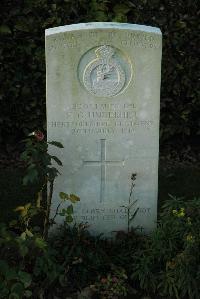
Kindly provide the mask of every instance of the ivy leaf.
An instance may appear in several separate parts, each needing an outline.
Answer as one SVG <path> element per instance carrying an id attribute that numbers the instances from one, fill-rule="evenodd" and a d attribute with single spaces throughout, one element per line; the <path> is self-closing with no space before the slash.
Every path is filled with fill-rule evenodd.
<path id="1" fill-rule="evenodd" d="M 55 141 L 50 141 L 52 142 L 48 142 L 48 144 L 53 145 L 59 148 L 64 148 L 64 145 L 63 147 L 62 143 Z"/>

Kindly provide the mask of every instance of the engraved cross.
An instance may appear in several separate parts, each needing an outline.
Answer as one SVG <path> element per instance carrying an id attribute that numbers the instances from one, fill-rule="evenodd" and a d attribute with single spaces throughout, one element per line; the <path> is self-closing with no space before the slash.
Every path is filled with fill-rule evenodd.
<path id="1" fill-rule="evenodd" d="M 104 202 L 105 200 L 105 196 L 106 178 L 106 169 L 107 165 L 111 165 L 116 166 L 124 165 L 124 160 L 119 161 L 115 160 L 107 160 L 106 157 L 106 139 L 100 139 L 101 151 L 101 158 L 100 160 L 90 161 L 83 161 L 84 165 L 93 166 L 100 166 L 101 168 L 101 176 L 100 195 L 100 202 Z"/>

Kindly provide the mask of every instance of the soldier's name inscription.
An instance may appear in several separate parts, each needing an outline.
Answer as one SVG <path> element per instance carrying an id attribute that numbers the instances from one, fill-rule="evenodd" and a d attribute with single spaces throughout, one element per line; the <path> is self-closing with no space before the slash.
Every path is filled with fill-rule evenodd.
<path id="1" fill-rule="evenodd" d="M 140 115 L 140 113 L 138 117 L 136 108 L 134 103 L 118 103 L 114 104 L 106 103 L 90 103 L 84 104 L 80 103 L 76 103 L 64 109 L 65 115 L 62 120 L 57 120 L 55 119 L 47 123 L 50 128 L 63 128 L 69 130 L 73 134 L 98 134 L 102 133 L 111 134 L 122 134 L 126 133 L 130 134 L 134 133 L 138 129 L 142 129 L 149 130 L 153 128 L 154 122 L 152 119 L 143 119 Z"/>

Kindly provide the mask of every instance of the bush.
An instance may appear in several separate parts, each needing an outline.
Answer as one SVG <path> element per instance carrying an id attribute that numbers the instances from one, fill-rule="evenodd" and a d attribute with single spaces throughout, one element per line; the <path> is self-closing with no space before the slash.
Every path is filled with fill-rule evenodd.
<path id="1" fill-rule="evenodd" d="M 0 24 L 1 44 L 1 92 L 0 99 L 1 109 L 0 126 L 1 149 L 8 150 L 8 145 L 13 145 L 26 134 L 35 129 L 46 127 L 45 112 L 45 68 L 44 45 L 44 32 L 45 28 L 75 23 L 93 21 L 112 21 L 136 23 L 160 27 L 163 33 L 163 53 L 162 76 L 161 105 L 161 148 L 165 149 L 175 141 L 180 153 L 190 151 L 192 146 L 194 152 L 197 146 L 197 138 L 200 132 L 199 121 L 200 103 L 198 99 L 197 80 L 198 48 L 196 43 L 198 39 L 197 26 L 198 18 L 194 14 L 198 9 L 198 1 L 161 1 L 155 0 L 147 1 L 93 0 L 88 2 L 87 0 L 65 1 L 57 0 L 50 4 L 47 0 L 14 1 L 2 0 L 1 5 L 2 19 Z"/>
<path id="2" fill-rule="evenodd" d="M 158 293 L 164 296 L 174 296 L 177 298 L 199 298 L 200 294 L 200 199 L 194 199 L 186 202 L 180 199 L 172 198 L 164 204 L 161 219 L 158 224 L 158 227 L 149 238 L 147 238 L 143 249 L 138 248 L 134 255 L 132 279 L 138 281 L 142 289 L 148 291 L 150 290 L 155 293 Z"/>
<path id="3" fill-rule="evenodd" d="M 81 289 L 88 287 L 97 295 L 102 296 L 106 299 L 111 298 L 126 298 L 126 294 L 138 299 L 145 294 L 152 296 L 158 295 L 162 298 L 198 299 L 200 295 L 200 200 L 196 199 L 185 202 L 180 199 L 173 198 L 165 202 L 157 229 L 150 236 L 140 235 L 134 230 L 128 233 L 118 232 L 115 240 L 111 241 L 97 237 L 92 237 L 87 231 L 84 225 L 75 226 L 70 228 L 67 224 L 61 227 L 45 241 L 39 232 L 32 234 L 28 231 L 22 233 L 16 225 L 9 228 L 2 224 L 0 228 L 0 298 L 52 298 L 56 296 L 63 299 L 63 294 L 67 295 L 74 294 Z"/>

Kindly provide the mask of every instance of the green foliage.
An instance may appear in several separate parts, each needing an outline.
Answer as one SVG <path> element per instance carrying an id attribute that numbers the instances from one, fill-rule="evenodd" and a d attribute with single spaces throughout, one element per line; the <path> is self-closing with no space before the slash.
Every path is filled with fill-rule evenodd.
<path id="1" fill-rule="evenodd" d="M 59 148 L 63 148 L 62 144 L 58 142 L 53 141 L 51 142 L 47 142 L 43 139 L 39 140 L 35 137 L 33 132 L 32 138 L 31 136 L 25 140 L 25 149 L 21 155 L 21 159 L 25 162 L 27 167 L 26 169 L 26 173 L 23 179 L 23 184 L 26 185 L 29 183 L 33 184 L 36 183 L 41 182 L 41 187 L 46 184 L 47 181 L 53 181 L 59 172 L 52 164 L 52 159 L 60 166 L 62 166 L 62 162 L 55 156 L 51 155 L 47 152 L 48 148 L 48 144 L 55 146 Z"/>
<path id="2" fill-rule="evenodd" d="M 127 295 L 127 288 L 126 284 L 127 276 L 124 270 L 125 269 L 113 269 L 113 273 L 112 274 L 108 273 L 106 277 L 98 277 L 97 283 L 96 281 L 94 285 L 90 286 L 94 292 L 100 295 L 101 298 L 110 299 L 115 298 L 119 296 L 123 296 L 123 297 Z"/>
<path id="3" fill-rule="evenodd" d="M 1 299 L 14 298 L 51 298 L 55 297 L 62 298 L 63 294 L 70 295 L 87 286 L 91 288 L 99 298 L 126 298 L 126 294 L 131 298 L 142 298 L 142 294 L 147 294 L 152 298 L 158 295 L 162 298 L 198 299 L 200 295 L 200 208 L 200 202 L 198 198 L 187 201 L 180 199 L 172 198 L 165 202 L 160 217 L 158 228 L 149 236 L 138 234 L 135 229 L 128 233 L 118 232 L 114 240 L 106 240 L 101 236 L 93 237 L 88 233 L 84 224 L 76 225 L 69 227 L 66 223 L 51 234 L 46 242 L 40 232 L 32 230 L 22 232 L 16 223 L 12 223 L 9 227 L 4 224 L 0 224 L 0 295 Z M 67 194 L 60 193 L 62 197 L 67 197 Z M 70 214 L 73 210 L 70 206 L 68 211 Z"/>
<path id="4" fill-rule="evenodd" d="M 25 1 L 14 1 L 2 0 L 1 5 L 1 21 L 0 25 L 1 43 L 0 51 L 1 67 L 1 90 L 0 99 L 1 103 L 0 134 L 2 148 L 6 148 L 6 144 L 13 144 L 29 132 L 41 127 L 46 128 L 45 111 L 45 75 L 44 32 L 45 28 L 82 22 L 99 21 L 112 21 L 136 23 L 160 27 L 163 33 L 163 52 L 162 75 L 161 106 L 161 146 L 175 142 L 181 152 L 183 146 L 190 145 L 197 145 L 196 140 L 200 133 L 199 120 L 200 103 L 198 99 L 197 80 L 198 48 L 196 44 L 198 37 L 197 23 L 198 19 L 194 14 L 198 9 L 198 1 L 162 1 L 153 0 L 149 1 L 93 0 L 62 1 L 57 0 L 50 4 L 47 0 Z M 36 177 L 36 173 L 32 169 L 32 180 Z"/>
<path id="5" fill-rule="evenodd" d="M 9 230 L 5 225 L 1 224 L 0 227 L 0 250 L 1 254 L 0 267 L 0 298 L 28 298 L 32 296 L 32 292 L 30 288 L 32 281 L 32 277 L 30 273 L 28 273 L 31 262 L 31 258 L 35 255 L 40 254 L 41 250 L 42 250 L 41 246 L 38 246 L 39 242 L 37 240 L 39 239 L 45 245 L 44 241 L 37 236 L 26 236 L 17 234 L 13 231 Z M 28 256 L 29 264 L 26 264 L 27 258 Z"/>
<path id="6" fill-rule="evenodd" d="M 29 183 L 33 184 L 39 181 L 42 188 L 39 192 L 35 202 L 26 204 L 23 206 L 19 206 L 14 210 L 19 214 L 17 219 L 10 222 L 9 227 L 4 224 L 0 225 L 0 298 L 4 299 L 39 298 L 44 298 L 45 294 L 56 282 L 63 286 L 67 270 L 67 265 L 58 263 L 59 257 L 53 246 L 49 246 L 48 241 L 48 235 L 50 226 L 55 223 L 56 215 L 65 216 L 65 226 L 73 221 L 73 205 L 71 204 L 60 210 L 60 206 L 67 201 L 74 203 L 80 200 L 76 195 L 72 194 L 69 195 L 63 192 L 59 194 L 61 200 L 56 209 L 54 217 L 50 218 L 50 209 L 53 191 L 53 184 L 59 170 L 52 166 L 52 159 L 61 167 L 62 163 L 58 158 L 49 154 L 47 150 L 49 144 L 62 148 L 62 144 L 58 142 L 46 142 L 43 133 L 39 131 L 34 131 L 25 142 L 25 150 L 22 154 L 22 159 L 26 162 L 27 170 L 24 179 L 25 184 Z M 47 186 L 48 182 L 50 191 L 47 195 L 47 201 L 42 198 L 42 189 Z M 34 218 L 42 216 L 44 219 L 44 224 L 35 226 L 34 222 Z M 33 169 L 35 173 L 33 176 Z"/>
<path id="7" fill-rule="evenodd" d="M 140 287 L 147 291 L 151 290 L 164 296 L 174 296 L 177 298 L 199 298 L 200 292 L 199 278 L 200 252 L 200 200 L 196 199 L 185 201 L 173 197 L 165 203 L 163 207 L 162 217 L 158 224 L 158 227 L 146 241 L 142 250 L 140 249 L 134 253 L 133 257 L 134 259 L 132 279 L 139 281 Z"/>
<path id="8" fill-rule="evenodd" d="M 0 271 L 0 296 L 2 299 L 13 298 L 41 298 L 45 291 L 54 281 L 59 279 L 60 275 L 64 273 L 64 268 L 57 263 L 54 253 L 38 232 L 38 234 L 24 235 L 24 233 L 20 234 L 12 228 L 9 228 L 2 224 L 0 227 L 0 249 L 1 257 L 0 264 L 1 268 Z M 17 230 L 18 226 L 15 226 L 15 230 Z"/>
<path id="9" fill-rule="evenodd" d="M 44 138 L 44 134 L 40 131 L 35 131 L 28 136 L 30 137 L 25 140 L 25 149 L 20 158 L 26 163 L 26 171 L 23 180 L 23 185 L 32 184 L 37 184 L 39 188 L 36 200 L 32 203 L 27 203 L 26 205 L 17 207 L 14 211 L 19 212 L 18 230 L 20 228 L 25 239 L 27 235 L 31 237 L 33 233 L 38 230 L 38 227 L 34 228 L 32 225 L 33 218 L 39 216 L 44 219 L 43 230 L 43 237 L 47 239 L 50 226 L 54 224 L 57 215 L 64 216 L 66 224 L 73 222 L 73 206 L 72 204 L 67 207 L 60 210 L 61 205 L 67 200 L 74 204 L 81 199 L 73 193 L 69 195 L 63 192 L 60 192 L 59 196 L 61 200 L 56 209 L 55 214 L 51 219 L 50 216 L 50 209 L 52 200 L 54 181 L 59 172 L 57 168 L 52 165 L 53 160 L 60 166 L 62 166 L 62 162 L 57 157 L 50 154 L 48 150 L 48 146 L 55 146 L 59 148 L 63 148 L 63 145 L 59 142 L 55 141 L 47 142 Z M 48 188 L 47 199 L 44 200 L 43 196 L 43 192 L 47 191 Z M 15 221 L 14 224 L 16 226 Z"/>
<path id="10" fill-rule="evenodd" d="M 30 287 L 31 283 L 31 276 L 28 272 L 21 271 L 14 267 L 10 267 L 5 260 L 0 260 L 0 279 L 1 277 L 0 290 L 1 298 L 9 298 L 9 299 L 13 298 L 19 299 L 23 297 L 24 295 L 24 298 L 30 298 L 32 294 L 32 293 L 28 288 Z"/>

